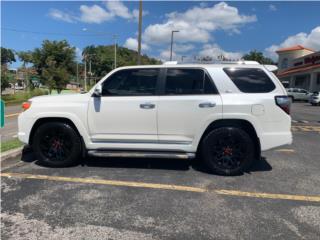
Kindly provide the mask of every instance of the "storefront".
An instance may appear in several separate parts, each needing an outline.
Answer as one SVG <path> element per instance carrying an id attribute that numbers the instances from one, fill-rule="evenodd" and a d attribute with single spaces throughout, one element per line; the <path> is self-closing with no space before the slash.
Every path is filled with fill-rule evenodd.
<path id="1" fill-rule="evenodd" d="M 290 48 L 280 49 L 277 52 L 279 56 L 279 61 L 278 66 L 279 70 L 277 75 L 280 80 L 286 88 L 302 88 L 312 92 L 316 91 L 320 91 L 320 51 L 316 52 L 310 49 L 305 48 L 299 45 Z"/>

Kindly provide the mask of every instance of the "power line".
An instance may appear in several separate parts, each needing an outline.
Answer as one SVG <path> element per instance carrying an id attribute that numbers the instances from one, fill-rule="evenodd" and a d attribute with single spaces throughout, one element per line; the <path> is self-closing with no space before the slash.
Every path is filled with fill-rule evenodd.
<path id="1" fill-rule="evenodd" d="M 69 33 L 65 33 L 49 32 L 45 32 L 33 31 L 18 29 L 2 27 L 1 30 L 14 32 L 27 33 L 35 34 L 50 35 L 70 36 L 87 37 L 93 37 L 109 35 L 111 36 L 113 34 L 109 33 L 89 34 Z"/>

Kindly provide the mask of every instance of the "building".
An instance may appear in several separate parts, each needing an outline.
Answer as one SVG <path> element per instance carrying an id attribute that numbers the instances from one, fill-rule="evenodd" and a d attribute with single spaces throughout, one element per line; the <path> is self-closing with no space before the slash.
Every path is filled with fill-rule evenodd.
<path id="1" fill-rule="evenodd" d="M 277 75 L 280 80 L 286 88 L 302 88 L 307 90 L 311 92 L 316 91 L 320 91 L 320 51 L 315 51 L 311 49 L 299 45 L 293 46 L 293 47 L 280 49 L 276 51 L 279 56 L 278 65 L 278 71 Z"/>

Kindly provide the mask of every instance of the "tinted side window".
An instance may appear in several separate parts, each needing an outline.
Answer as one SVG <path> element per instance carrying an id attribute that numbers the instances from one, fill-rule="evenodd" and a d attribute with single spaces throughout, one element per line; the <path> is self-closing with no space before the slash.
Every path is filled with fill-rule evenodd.
<path id="1" fill-rule="evenodd" d="M 241 91 L 247 93 L 264 93 L 269 92 L 275 89 L 275 85 L 265 72 L 261 69 L 253 68 L 224 68 L 224 72 L 228 75 L 233 82 L 239 89 Z"/>
<path id="2" fill-rule="evenodd" d="M 102 95 L 107 96 L 141 96 L 154 95 L 156 91 L 157 80 L 159 69 L 129 69 L 127 70 L 121 70 L 117 72 L 112 75 L 103 83 L 102 90 Z"/>
<path id="3" fill-rule="evenodd" d="M 211 80 L 205 73 L 202 69 L 185 69 L 169 68 L 167 70 L 166 81 L 165 94 L 170 95 L 186 95 L 209 94 L 213 94 L 217 93 L 216 89 Z"/>

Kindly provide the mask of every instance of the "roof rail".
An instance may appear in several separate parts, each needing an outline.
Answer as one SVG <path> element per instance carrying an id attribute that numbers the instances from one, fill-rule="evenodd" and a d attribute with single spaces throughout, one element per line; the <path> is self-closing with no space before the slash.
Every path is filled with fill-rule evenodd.
<path id="1" fill-rule="evenodd" d="M 243 60 L 233 61 L 219 61 L 213 60 L 215 61 L 204 61 L 188 62 L 184 63 L 176 61 L 168 61 L 163 63 L 163 65 L 169 65 L 186 64 L 241 64 L 248 65 L 246 64 L 253 65 L 260 65 L 260 63 L 256 61 L 247 61 Z"/>
<path id="2" fill-rule="evenodd" d="M 166 61 L 168 62 L 164 62 L 163 65 L 174 65 L 178 64 L 178 61 Z"/>

